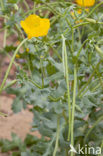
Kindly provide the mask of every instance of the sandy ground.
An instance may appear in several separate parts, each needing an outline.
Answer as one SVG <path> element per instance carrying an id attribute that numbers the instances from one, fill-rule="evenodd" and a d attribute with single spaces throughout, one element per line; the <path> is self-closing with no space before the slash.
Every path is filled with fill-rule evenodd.
<path id="1" fill-rule="evenodd" d="M 23 111 L 16 114 L 13 113 L 11 109 L 12 101 L 13 101 L 12 96 L 10 97 L 0 96 L 0 103 L 1 111 L 4 113 L 8 114 L 8 117 L 0 117 L 0 138 L 12 139 L 11 138 L 11 134 L 12 132 L 17 134 L 23 141 L 24 139 L 25 138 L 27 133 L 35 135 L 39 137 L 40 137 L 39 133 L 37 131 L 35 132 L 30 132 L 31 126 L 33 115 L 27 108 L 27 110 L 23 110 Z M 6 154 L 0 153 L 0 156 L 11 156 L 11 154 L 7 153 Z"/>
<path id="2" fill-rule="evenodd" d="M 33 132 L 30 131 L 33 117 L 33 115 L 28 109 L 24 110 L 23 110 L 20 112 L 16 114 L 13 113 L 11 109 L 12 101 L 14 101 L 10 98 L 4 96 L 0 97 L 0 104 L 1 110 L 4 114 L 5 113 L 9 115 L 6 117 L 0 117 L 0 138 L 4 138 L 11 139 L 11 132 L 13 132 L 17 134 L 23 141 L 24 139 L 25 138 L 27 133 L 35 135 L 39 137 L 40 137 L 40 135 L 37 131 Z"/>
<path id="3" fill-rule="evenodd" d="M 17 134 L 20 138 L 24 139 L 26 135 L 29 131 L 31 127 L 30 123 L 32 123 L 32 120 L 33 114 L 31 113 L 27 110 L 24 111 L 24 109 L 22 112 L 15 114 L 14 115 L 11 109 L 12 99 L 7 97 L 2 97 L 4 96 L 0 97 L 0 101 L 1 105 L 0 103 L 1 110 L 2 112 L 8 114 L 8 117 L 0 117 L 0 138 L 5 138 L 10 139 L 11 137 L 11 132 L 17 133 Z"/>

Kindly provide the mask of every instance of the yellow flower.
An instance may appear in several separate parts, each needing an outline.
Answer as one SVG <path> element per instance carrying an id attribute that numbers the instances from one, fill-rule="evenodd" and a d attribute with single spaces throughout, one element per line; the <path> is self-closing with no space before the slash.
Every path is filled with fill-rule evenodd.
<path id="1" fill-rule="evenodd" d="M 34 14 L 33 15 L 29 15 L 24 21 L 20 21 L 22 22 L 20 23 L 22 28 L 23 28 L 25 32 L 28 36 L 29 40 L 30 39 L 33 37 L 37 37 L 46 36 L 50 27 L 50 23 L 49 19 L 41 18 L 38 16 Z"/>
<path id="2" fill-rule="evenodd" d="M 26 52 L 29 52 L 29 48 L 26 48 Z"/>
<path id="3" fill-rule="evenodd" d="M 69 13 L 72 15 L 73 19 L 76 19 L 74 11 L 73 10 Z M 79 14 L 77 15 L 81 15 L 82 13 L 82 9 L 78 9 L 76 12 Z M 79 22 L 77 19 L 76 23 L 81 23 L 82 21 L 83 20 L 79 20 Z M 89 12 L 89 9 L 87 8 L 84 9 L 86 10 L 84 11 Z"/>
<path id="4" fill-rule="evenodd" d="M 77 10 L 78 14 L 82 14 L 82 9 L 79 9 Z M 89 8 L 85 8 L 85 11 L 88 12 L 89 12 Z"/>
<path id="5" fill-rule="evenodd" d="M 20 58 L 20 55 L 18 54 L 16 54 L 16 58 Z"/>
<path id="6" fill-rule="evenodd" d="M 81 6 L 86 7 L 90 7 L 94 5 L 95 4 L 95 0 L 75 0 L 76 3 Z"/>
<path id="7" fill-rule="evenodd" d="M 73 9 L 70 13 L 74 19 L 76 19 Z M 79 14 L 82 14 L 82 10 L 80 9 L 79 8 L 76 12 Z"/>

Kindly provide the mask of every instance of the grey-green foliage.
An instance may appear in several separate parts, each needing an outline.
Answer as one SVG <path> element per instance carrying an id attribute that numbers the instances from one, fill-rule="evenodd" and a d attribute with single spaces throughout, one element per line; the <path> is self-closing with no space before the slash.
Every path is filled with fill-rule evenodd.
<path id="1" fill-rule="evenodd" d="M 67 88 L 65 79 L 64 74 L 62 60 L 62 40 L 61 35 L 63 34 L 66 39 L 66 45 L 68 57 L 68 66 L 70 82 L 70 90 L 71 102 L 72 104 L 73 88 L 73 83 L 74 79 L 73 74 L 74 64 L 77 63 L 77 75 L 76 104 L 75 118 L 74 129 L 74 138 L 75 148 L 79 144 L 84 145 L 84 139 L 90 128 L 95 122 L 98 118 L 102 116 L 103 112 L 103 82 L 102 78 L 103 72 L 103 64 L 100 57 L 96 51 L 95 44 L 96 44 L 102 49 L 103 49 L 102 45 L 103 25 L 90 23 L 86 25 L 74 29 L 74 43 L 72 40 L 72 31 L 71 27 L 77 25 L 76 21 L 70 13 L 72 9 L 76 10 L 76 5 L 66 1 L 53 1 L 58 3 L 49 2 L 52 3 L 47 5 L 44 3 L 50 1 L 40 1 L 36 0 L 37 4 L 41 2 L 44 5 L 46 5 L 46 10 L 50 11 L 49 17 L 51 20 L 51 27 L 47 36 L 46 37 L 34 38 L 27 42 L 27 43 L 22 54 L 20 54 L 21 58 L 25 60 L 22 64 L 22 68 L 18 68 L 17 75 L 17 85 L 16 89 L 8 89 L 7 92 L 12 93 L 16 95 L 16 99 L 15 99 L 12 107 L 14 112 L 19 112 L 28 105 L 33 105 L 33 108 L 31 110 L 34 115 L 32 126 L 32 131 L 38 130 L 42 137 L 40 139 L 30 135 L 24 140 L 23 147 L 26 147 L 22 150 L 17 144 L 10 148 L 11 150 L 16 147 L 19 149 L 18 155 L 25 156 L 52 156 L 54 149 L 56 137 L 57 121 L 58 115 L 60 119 L 60 126 L 59 147 L 57 151 L 57 156 L 63 156 L 68 155 L 69 146 L 70 142 L 67 141 L 68 127 L 68 115 L 67 92 Z M 92 142 L 94 146 L 101 146 L 103 138 L 102 134 L 103 130 L 102 122 L 100 122 L 94 128 L 85 141 L 88 145 Z M 6 25 L 14 27 L 15 21 L 16 19 L 18 24 L 20 20 L 23 16 L 22 9 L 8 19 Z M 90 17 L 98 21 L 102 22 L 103 19 L 98 17 L 102 16 L 103 10 L 98 8 Z M 81 19 L 85 21 L 85 17 L 90 13 L 83 11 L 81 15 L 75 14 L 78 21 Z M 2 151 L 6 146 L 5 142 L 2 142 Z M 79 57 L 77 57 L 78 51 L 82 48 L 80 52 Z M 83 46 L 82 45 L 88 38 L 88 41 Z M 26 48 L 29 48 L 29 52 L 27 54 Z M 14 3 L 12 0 L 9 3 Z M 9 10 L 6 14 L 9 15 Z M 19 36 L 20 40 L 23 38 Z M 16 155 L 14 152 L 12 156 Z M 9 149 L 5 150 L 9 152 Z"/>

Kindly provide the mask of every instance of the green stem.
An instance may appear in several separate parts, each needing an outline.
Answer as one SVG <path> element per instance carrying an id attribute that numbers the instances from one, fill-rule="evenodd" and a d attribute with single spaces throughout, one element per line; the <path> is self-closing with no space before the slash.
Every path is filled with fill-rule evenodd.
<path id="1" fill-rule="evenodd" d="M 8 19 L 10 18 L 6 15 L 0 15 L 0 17 Z"/>
<path id="2" fill-rule="evenodd" d="M 0 0 L 2 10 L 3 12 L 4 8 L 3 0 Z"/>
<path id="3" fill-rule="evenodd" d="M 66 78 L 67 89 L 68 99 L 68 114 L 69 120 L 68 118 L 69 124 L 68 137 L 68 142 L 70 140 L 71 126 L 71 109 L 70 96 L 69 80 L 68 64 L 67 55 L 65 41 L 65 39 L 63 35 L 62 36 L 63 43 L 62 48 L 62 59 L 63 61 L 64 73 L 65 71 L 64 75 Z"/>
<path id="4" fill-rule="evenodd" d="M 25 38 L 23 32 L 19 26 L 17 25 L 19 24 L 15 24 L 16 28 L 21 34 L 23 39 Z"/>
<path id="5" fill-rule="evenodd" d="M 102 60 L 103 60 L 103 51 L 97 46 L 99 45 L 95 45 L 96 52 L 98 53 Z"/>
<path id="6" fill-rule="evenodd" d="M 47 6 L 46 5 L 50 6 L 49 7 L 55 4 L 56 5 L 59 3 L 65 4 L 63 3 L 68 4 L 72 4 L 72 2 L 50 2 L 52 3 L 47 3 L 45 4 L 47 5 L 43 4 L 38 7 L 36 5 L 35 10 L 33 6 L 33 9 L 30 10 L 23 14 L 25 15 L 22 16 L 26 17 L 25 16 L 32 13 L 36 13 L 34 12 L 41 9 L 44 10 L 46 9 L 47 11 Z M 50 7 L 50 11 L 53 12 L 54 9 L 55 12 L 55 14 L 56 12 L 54 8 L 54 5 L 51 9 Z M 58 14 L 61 16 L 61 14 L 59 13 L 56 14 Z M 44 2 L 43 1 L 43 3 L 44 3 Z M 48 8 L 48 10 L 49 10 L 49 9 Z"/>
<path id="7" fill-rule="evenodd" d="M 28 79 L 29 83 L 30 82 L 35 86 L 40 89 L 42 89 L 41 85 L 40 87 L 36 82 L 33 81 L 35 80 Z"/>
<path id="8" fill-rule="evenodd" d="M 52 48 L 52 49 L 57 56 L 60 60 L 61 62 L 62 60 L 62 59 L 60 55 L 56 49 L 55 50 L 51 44 L 49 44 L 50 48 Z"/>
<path id="9" fill-rule="evenodd" d="M 49 9 L 52 13 L 53 12 L 54 15 L 58 15 L 62 16 L 62 14 L 60 12 L 56 11 L 56 9 L 49 4 L 45 2 L 42 3 L 44 3 L 47 8 L 48 6 L 48 11 Z"/>
<path id="10" fill-rule="evenodd" d="M 33 10 L 34 15 L 35 13 L 35 11 L 37 2 L 34 1 Z"/>
<path id="11" fill-rule="evenodd" d="M 81 93 L 79 97 L 81 98 L 86 94 L 89 89 L 89 86 L 88 86 L 83 93 Z M 99 83 L 100 84 L 98 84 L 92 89 L 90 90 L 93 92 L 98 88 L 103 86 Z M 95 82 L 91 83 L 91 85 L 95 83 L 97 81 L 93 81 Z M 101 77 L 100 76 L 101 81 L 103 81 Z M 99 78 L 98 77 L 98 79 L 99 79 Z"/>
<path id="12" fill-rule="evenodd" d="M 56 102 L 60 101 L 61 97 L 55 98 L 51 96 L 48 96 L 49 100 L 54 101 L 52 102 Z"/>
<path id="13" fill-rule="evenodd" d="M 68 24 L 68 25 L 72 30 L 72 26 L 68 18 L 66 18 L 66 20 Z"/>
<path id="14" fill-rule="evenodd" d="M 4 34 L 3 47 L 7 46 L 6 45 L 6 41 L 7 33 L 7 29 L 5 29 Z"/>
<path id="15" fill-rule="evenodd" d="M 97 76 L 99 77 L 100 83 L 103 89 L 103 82 L 101 77 L 101 73 L 97 71 L 99 71 L 99 69 L 96 69 Z M 95 69 L 95 68 L 92 64 L 93 69 Z"/>
<path id="16" fill-rule="evenodd" d="M 84 143 L 85 144 L 88 137 L 92 131 L 99 123 L 99 122 L 103 120 L 103 116 L 99 117 L 99 118 L 88 131 L 86 135 L 85 134 Z"/>
<path id="17" fill-rule="evenodd" d="M 103 139 L 101 145 L 101 151 L 103 148 Z M 101 156 L 101 154 L 97 155 L 100 156 Z"/>
<path id="18" fill-rule="evenodd" d="M 12 80 L 11 82 L 6 85 L 3 89 L 4 90 L 10 87 L 16 83 L 18 81 L 16 80 Z"/>
<path id="19" fill-rule="evenodd" d="M 62 114 L 64 118 L 67 125 L 68 125 L 68 119 L 66 115 L 65 110 L 63 110 Z"/>
<path id="20" fill-rule="evenodd" d="M 86 94 L 89 89 L 89 87 L 88 87 L 84 90 L 85 91 L 81 93 L 79 97 L 81 98 Z M 88 84 L 89 84 L 89 83 L 88 82 Z M 88 86 L 88 85 L 87 84 L 87 86 Z"/>
<path id="21" fill-rule="evenodd" d="M 4 27 L 0 29 L 0 33 L 1 32 L 8 28 L 10 26 L 4 26 Z"/>
<path id="22" fill-rule="evenodd" d="M 75 24 L 77 25 L 73 26 L 73 29 L 75 29 L 81 26 L 89 24 L 91 22 L 83 22 L 85 23 Z"/>
<path id="23" fill-rule="evenodd" d="M 100 87 L 101 87 L 100 83 L 96 85 L 92 90 L 92 92 L 95 92 L 97 88 L 98 89 Z"/>
<path id="24" fill-rule="evenodd" d="M 6 44 L 7 32 L 7 27 L 4 31 L 4 35 L 3 46 L 5 49 Z M 6 24 L 6 19 L 4 21 Z"/>
<path id="25" fill-rule="evenodd" d="M 68 102 L 69 116 L 69 125 L 68 138 L 68 142 L 70 138 L 70 134 L 71 122 L 71 107 L 70 98 L 70 94 L 69 81 L 69 76 L 67 75 L 69 75 L 68 71 L 68 67 L 67 56 L 65 54 L 65 62 L 66 74 L 66 78 L 67 90 L 68 98 Z"/>
<path id="26" fill-rule="evenodd" d="M 27 65 L 29 73 L 31 79 L 33 79 L 32 73 L 31 64 L 30 59 L 31 61 L 30 56 L 30 54 L 26 53 Z M 26 43 L 25 46 L 26 47 L 27 47 Z"/>
<path id="27" fill-rule="evenodd" d="M 53 16 L 50 20 L 51 26 L 57 21 L 60 16 L 61 15 L 55 15 L 57 16 Z"/>
<path id="28" fill-rule="evenodd" d="M 0 87 L 0 94 L 2 91 L 6 81 L 11 68 L 17 53 L 18 53 L 18 52 L 20 48 L 27 40 L 27 38 L 23 40 L 20 44 L 15 51 L 10 63 L 5 75 L 2 83 Z"/>
<path id="29" fill-rule="evenodd" d="M 9 59 L 11 59 L 11 55 L 7 52 L 3 51 L 2 53 L 6 55 Z M 14 60 L 13 64 L 17 67 L 18 65 Z"/>
<path id="30" fill-rule="evenodd" d="M 29 10 L 29 6 L 27 2 L 25 1 L 27 0 L 23 0 L 25 7 L 26 5 L 27 10 Z"/>
<path id="31" fill-rule="evenodd" d="M 60 117 L 58 117 L 57 122 L 57 126 L 56 139 L 55 148 L 53 154 L 53 156 L 57 156 L 56 155 L 58 149 L 59 139 L 60 127 Z"/>
<path id="32" fill-rule="evenodd" d="M 41 56 L 40 59 L 41 73 L 42 77 L 42 88 L 44 88 L 44 75 L 43 62 L 43 56 Z"/>
<path id="33" fill-rule="evenodd" d="M 77 28 L 79 38 L 79 42 L 81 42 L 81 33 L 79 28 Z"/>
<path id="34" fill-rule="evenodd" d="M 72 111 L 72 115 L 71 128 L 71 144 L 74 148 L 74 123 L 75 109 L 75 104 L 76 96 L 76 92 L 77 78 L 77 73 L 76 64 L 74 67 L 74 85 L 73 94 L 73 98 Z M 73 156 L 73 152 L 71 152 L 71 156 Z"/>
<path id="35" fill-rule="evenodd" d="M 88 18 L 91 14 L 92 16 L 92 14 L 97 8 L 103 4 L 103 1 L 102 1 L 96 5 L 89 13 L 87 16 Z"/>
<path id="36" fill-rule="evenodd" d="M 89 18 L 85 18 L 86 21 L 91 23 L 98 24 L 103 24 L 103 22 L 96 21 L 95 19 Z"/>
<path id="37" fill-rule="evenodd" d="M 86 39 L 81 46 L 78 52 L 77 53 L 77 61 L 79 57 L 82 50 L 84 46 L 84 45 L 90 40 Z"/>
<path id="38" fill-rule="evenodd" d="M 101 61 L 97 63 L 96 67 L 89 78 L 87 82 L 82 88 L 79 92 L 77 96 L 81 96 L 81 95 L 88 85 L 92 79 L 95 73 L 97 68 L 98 68 L 99 64 L 103 61 Z"/>
<path id="39" fill-rule="evenodd" d="M 74 29 L 72 27 L 72 54 L 74 51 Z"/>

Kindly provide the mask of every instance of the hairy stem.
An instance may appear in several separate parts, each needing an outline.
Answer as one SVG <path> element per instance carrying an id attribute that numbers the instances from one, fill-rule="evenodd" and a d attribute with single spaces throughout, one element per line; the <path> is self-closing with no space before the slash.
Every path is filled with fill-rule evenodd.
<path id="1" fill-rule="evenodd" d="M 4 31 L 4 35 L 3 44 L 4 49 L 6 45 L 7 32 L 7 27 Z M 5 24 L 6 23 L 6 19 L 4 19 Z"/>
<path id="2" fill-rule="evenodd" d="M 0 87 L 0 95 L 2 91 L 8 76 L 13 63 L 17 53 L 18 53 L 18 52 L 20 48 L 27 40 L 27 38 L 23 40 L 20 44 L 15 51 L 10 63 L 5 75 L 2 83 Z"/>
<path id="3" fill-rule="evenodd" d="M 68 137 L 68 142 L 70 139 L 71 125 L 71 109 L 70 96 L 69 80 L 68 64 L 67 55 L 66 47 L 65 43 L 65 39 L 63 35 L 62 36 L 63 43 L 62 48 L 62 55 L 63 65 L 64 71 L 64 75 L 66 78 L 67 89 L 68 103 L 68 114 L 69 120 L 68 118 L 69 124 Z"/>
<path id="4" fill-rule="evenodd" d="M 57 122 L 57 126 L 56 139 L 55 148 L 53 154 L 53 156 L 57 156 L 56 155 L 58 149 L 59 139 L 60 127 L 60 117 L 58 117 Z"/>
<path id="5" fill-rule="evenodd" d="M 77 73 L 76 64 L 74 67 L 74 83 L 73 94 L 73 98 L 72 111 L 72 115 L 71 128 L 71 145 L 74 146 L 74 122 L 75 110 L 75 106 L 76 92 L 77 78 Z M 73 156 L 73 152 L 71 152 L 71 156 Z"/>

